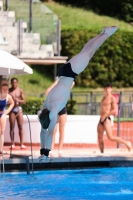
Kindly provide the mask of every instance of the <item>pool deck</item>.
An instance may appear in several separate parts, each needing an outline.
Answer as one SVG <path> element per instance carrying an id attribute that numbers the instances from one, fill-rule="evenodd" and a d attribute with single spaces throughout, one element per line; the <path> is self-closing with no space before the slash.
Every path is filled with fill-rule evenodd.
<path id="1" fill-rule="evenodd" d="M 99 149 L 95 148 L 75 147 L 64 148 L 63 151 L 62 155 L 58 154 L 57 148 L 54 150 L 48 159 L 44 159 L 40 164 L 38 159 L 39 155 L 39 151 L 40 151 L 38 146 L 33 146 L 33 156 L 34 170 L 43 169 L 62 169 L 66 168 L 95 167 L 108 167 L 129 166 L 133 166 L 133 150 L 129 153 L 125 148 L 115 149 L 105 149 L 105 151 L 102 155 L 99 150 Z M 4 155 L 4 157 L 5 171 L 20 170 L 24 170 L 26 169 L 25 165 L 26 161 L 24 158 L 18 157 L 10 158 L 10 151 L 9 146 L 5 146 L 4 149 L 8 154 Z M 16 149 L 12 151 L 12 154 L 18 155 L 22 155 L 25 157 L 31 154 L 30 149 L 28 146 L 26 150 L 20 150 L 20 148 L 16 146 Z M 1 167 L 2 165 L 2 156 L 0 156 L 1 160 Z M 31 157 L 29 157 L 30 161 L 31 164 Z M 31 165 L 30 163 L 30 167 L 31 169 Z"/>

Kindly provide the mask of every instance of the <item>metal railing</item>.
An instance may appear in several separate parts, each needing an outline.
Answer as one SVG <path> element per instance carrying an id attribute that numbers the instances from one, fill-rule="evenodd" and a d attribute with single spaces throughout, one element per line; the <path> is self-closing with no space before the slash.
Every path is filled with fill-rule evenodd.
<path id="1" fill-rule="evenodd" d="M 0 146 L 2 146 L 2 151 L 0 156 L 1 158 L 0 169 L 0 173 L 3 172 L 4 174 L 5 170 L 4 159 L 4 155 L 2 143 L 1 133 L 0 135 Z M 2 165 L 2 169 L 1 167 Z"/>
<path id="2" fill-rule="evenodd" d="M 33 157 L 32 142 L 31 130 L 30 121 L 28 115 L 24 113 L 24 115 L 26 115 L 28 122 L 29 126 L 30 138 L 30 152 L 31 150 L 30 154 L 26 155 L 28 154 L 13 154 L 12 151 L 12 147 L 14 139 L 14 133 L 15 121 L 17 117 L 20 113 L 22 111 L 19 111 L 16 116 L 15 118 L 13 127 L 12 132 L 11 148 L 10 151 L 10 158 L 18 158 L 25 159 L 26 164 L 26 168 L 27 174 L 30 174 L 29 158 L 30 156 L 31 158 L 32 164 L 31 162 L 32 166 L 32 174 L 34 173 L 33 162 Z"/>
<path id="3" fill-rule="evenodd" d="M 100 111 L 100 103 L 76 103 L 76 114 L 85 115 L 99 115 Z M 121 107 L 120 118 L 133 118 L 133 109 L 132 111 L 133 104 L 131 103 L 121 103 Z"/>

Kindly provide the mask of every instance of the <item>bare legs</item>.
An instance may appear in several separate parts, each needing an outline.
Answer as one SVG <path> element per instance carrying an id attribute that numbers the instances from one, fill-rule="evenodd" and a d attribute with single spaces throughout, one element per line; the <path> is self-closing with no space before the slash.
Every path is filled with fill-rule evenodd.
<path id="1" fill-rule="evenodd" d="M 23 144 L 23 126 L 22 128 L 23 124 L 23 115 L 22 111 L 19 111 L 19 115 L 18 113 L 17 118 L 16 116 L 17 112 L 16 114 L 13 112 L 12 111 L 9 115 L 10 129 L 10 136 L 13 146 L 14 144 L 14 140 L 13 135 L 15 119 L 17 120 L 17 123 L 19 131 L 20 142 L 20 146 L 25 148 L 25 146 Z"/>
<path id="2" fill-rule="evenodd" d="M 67 114 L 62 114 L 64 115 L 60 115 L 58 119 L 59 124 L 58 122 L 59 128 L 59 147 L 58 150 L 60 154 L 63 146 L 64 138 L 64 131 L 67 118 Z M 54 130 L 53 139 L 51 149 L 53 150 L 54 149 L 55 137 L 57 130 L 57 124 Z"/>
<path id="3" fill-rule="evenodd" d="M 4 142 L 4 135 L 6 124 L 6 116 L 7 115 L 3 114 L 0 119 L 0 153 L 2 153 Z"/>
<path id="4" fill-rule="evenodd" d="M 51 146 L 51 150 L 54 150 L 55 137 L 56 135 L 57 129 L 59 125 L 59 123 L 57 123 L 54 129 L 53 136 L 52 145 Z"/>
<path id="5" fill-rule="evenodd" d="M 125 145 L 126 145 L 126 146 L 128 150 L 129 151 L 133 150 L 132 149 L 131 143 L 129 141 L 125 141 L 125 140 L 119 137 L 115 136 L 112 135 L 112 131 L 111 122 L 110 120 L 106 120 L 104 123 L 104 125 L 101 125 L 99 122 L 98 125 L 97 129 L 98 135 L 98 139 L 99 147 L 102 154 L 104 151 L 103 135 L 103 132 L 106 131 L 107 136 L 109 140 L 116 142 L 121 143 Z"/>
<path id="6" fill-rule="evenodd" d="M 19 131 L 20 143 L 21 147 L 23 144 L 23 134 L 24 136 L 23 130 L 23 126 L 22 128 L 23 124 L 23 113 L 20 111 L 17 117 L 17 122 Z"/>
<path id="7" fill-rule="evenodd" d="M 104 128 L 99 122 L 97 127 L 98 137 L 98 142 L 101 153 L 104 153 L 104 145 L 103 138 Z"/>
<path id="8" fill-rule="evenodd" d="M 10 128 L 10 132 L 11 144 L 14 145 L 14 141 L 13 134 L 14 129 L 15 115 L 16 117 L 15 113 L 11 112 L 9 115 Z"/>
<path id="9" fill-rule="evenodd" d="M 112 33 L 110 32 L 115 32 L 117 30 L 116 27 L 109 27 L 111 28 L 107 28 L 107 31 L 103 31 L 103 32 L 86 43 L 84 47 L 83 48 L 80 53 L 75 56 L 68 61 L 69 62 L 71 63 L 72 69 L 75 73 L 79 74 L 80 73 L 85 69 L 88 64 L 90 60 L 93 56 L 96 51 L 105 41 Z"/>
<path id="10" fill-rule="evenodd" d="M 59 134 L 60 132 L 59 141 L 59 151 L 61 151 L 63 146 L 64 138 L 64 131 L 67 118 L 67 114 L 63 114 L 65 115 L 61 115 L 59 118 Z"/>

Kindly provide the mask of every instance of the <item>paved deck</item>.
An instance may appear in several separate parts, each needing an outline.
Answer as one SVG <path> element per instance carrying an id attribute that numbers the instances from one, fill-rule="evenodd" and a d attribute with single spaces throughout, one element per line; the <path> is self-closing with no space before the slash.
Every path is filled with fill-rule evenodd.
<path id="1" fill-rule="evenodd" d="M 59 155 L 57 149 L 55 149 L 52 153 L 52 154 L 49 159 L 44 159 L 40 165 L 38 158 L 39 156 L 39 147 L 33 147 L 33 156 L 34 170 L 45 169 L 60 169 L 69 168 L 90 167 L 107 167 L 128 166 L 133 166 L 133 151 L 129 153 L 126 149 L 105 149 L 105 151 L 102 155 L 99 151 L 99 149 L 94 149 L 79 147 L 64 148 L 63 151 L 62 155 Z M 8 154 L 4 155 L 5 171 L 18 170 L 26 170 L 25 159 L 21 158 L 10 158 L 10 152 L 9 145 L 8 147 L 4 147 L 4 149 Z M 31 154 L 29 146 L 26 150 L 20 150 L 19 146 L 16 149 L 12 151 L 12 154 L 18 155 L 22 155 L 26 156 Z M 30 156 L 30 169 L 31 167 L 31 163 L 32 161 Z M 2 155 L 1 157 L 1 167 L 2 165 Z"/>

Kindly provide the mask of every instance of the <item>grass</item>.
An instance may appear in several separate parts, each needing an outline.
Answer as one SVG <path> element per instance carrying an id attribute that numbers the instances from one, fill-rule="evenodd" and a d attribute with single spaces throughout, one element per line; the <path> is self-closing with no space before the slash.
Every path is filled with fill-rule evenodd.
<path id="1" fill-rule="evenodd" d="M 101 16 L 94 13 L 94 12 L 82 9 L 76 8 L 70 7 L 72 6 L 67 6 L 61 5 L 57 3 L 53 2 L 49 2 L 48 4 L 46 1 L 45 5 L 46 5 L 58 15 L 59 19 L 61 19 L 62 27 L 62 29 L 69 28 L 84 28 L 101 30 L 102 27 L 107 26 L 114 25 L 118 25 L 120 30 L 133 31 L 133 30 L 132 26 L 122 21 L 109 17 L 105 16 Z"/>
<path id="2" fill-rule="evenodd" d="M 61 21 L 61 25 L 62 30 L 65 29 L 82 29 L 87 28 L 88 30 L 92 29 L 93 30 L 97 30 L 101 31 L 102 27 L 107 26 L 114 25 L 118 25 L 120 30 L 133 31 L 133 30 L 132 26 L 127 23 L 118 20 L 110 17 L 104 16 L 100 16 L 91 11 L 88 11 L 83 9 L 75 8 L 68 6 L 61 5 L 57 3 L 53 2 L 45 3 L 45 5 L 51 9 L 58 16 Z M 44 13 L 45 9 L 43 5 L 44 4 L 33 4 L 33 31 L 36 32 L 40 32 L 42 41 L 43 43 L 47 42 L 48 38 L 52 40 L 51 41 L 55 39 L 54 37 L 56 29 L 55 22 L 53 19 L 54 15 L 49 14 L 49 15 Z M 21 87 L 22 87 L 28 96 L 32 95 L 36 96 L 42 93 L 48 87 L 53 83 L 53 77 L 49 76 L 44 72 L 43 73 L 37 69 L 34 69 L 34 74 L 32 75 L 18 76 L 20 88 Z M 21 0 L 8 0 L 9 10 L 11 10 L 15 11 L 16 19 L 22 18 L 24 22 L 25 21 L 29 23 L 29 1 Z M 76 87 L 76 86 L 71 90 L 74 92 L 80 92 L 87 93 L 91 91 L 100 92 L 104 91 L 102 90 L 104 89 L 98 88 L 94 90 L 90 88 L 86 88 Z M 126 89 L 115 89 L 115 90 L 122 91 Z M 132 91 L 132 87 L 127 90 Z M 84 96 L 83 99 L 85 98 Z"/>
<path id="3" fill-rule="evenodd" d="M 24 91 L 26 96 L 38 96 L 45 91 L 45 89 L 51 85 L 52 84 L 52 80 L 44 74 L 45 75 L 40 74 L 37 70 L 34 69 L 34 73 L 30 75 L 14 76 L 18 78 L 19 82 L 19 87 L 21 87 Z"/>
<path id="4" fill-rule="evenodd" d="M 120 118 L 120 122 L 133 122 L 133 118 Z M 114 118 L 114 122 L 118 122 L 118 118 Z"/>
<path id="5" fill-rule="evenodd" d="M 54 23 L 52 23 L 53 17 L 53 15 L 49 14 L 45 14 L 45 8 L 42 6 L 45 5 L 49 8 L 58 16 L 61 21 L 62 29 L 71 29 L 69 28 L 76 29 L 81 29 L 85 28 L 90 29 L 94 29 L 101 30 L 102 27 L 107 26 L 113 25 L 117 25 L 119 26 L 119 30 L 133 31 L 133 29 L 131 25 L 122 21 L 109 17 L 105 16 L 101 16 L 94 13 L 94 12 L 82 9 L 76 8 L 69 6 L 62 5 L 53 1 L 51 2 L 45 2 L 45 4 L 41 3 L 42 4 L 33 4 L 33 30 L 38 31 L 36 30 L 44 28 L 45 32 L 47 28 L 54 27 Z M 17 19 L 21 18 L 29 22 L 29 3 L 28 1 L 20 0 L 10 0 L 9 3 L 9 9 L 15 11 Z M 49 23 L 51 22 L 52 24 Z"/>

